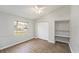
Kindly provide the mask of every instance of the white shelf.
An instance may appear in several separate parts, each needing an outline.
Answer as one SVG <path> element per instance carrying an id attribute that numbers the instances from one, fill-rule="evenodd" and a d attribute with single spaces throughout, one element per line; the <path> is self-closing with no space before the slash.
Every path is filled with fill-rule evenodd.
<path id="1" fill-rule="evenodd" d="M 70 37 L 69 34 L 69 32 L 67 31 L 56 31 L 55 36 L 66 37 Z"/>
<path id="2" fill-rule="evenodd" d="M 56 35 L 54 36 L 63 37 L 70 38 L 70 36 L 62 35 Z"/>
<path id="3" fill-rule="evenodd" d="M 57 29 L 54 31 L 59 32 L 59 31 L 62 32 L 71 32 L 68 30 L 57 30 Z"/>
<path id="4" fill-rule="evenodd" d="M 69 22 L 71 20 L 68 19 L 66 20 L 57 20 L 54 22 Z"/>
<path id="5" fill-rule="evenodd" d="M 55 37 L 56 41 L 64 42 L 65 43 L 69 43 L 69 38 L 59 37 L 57 36 Z"/>

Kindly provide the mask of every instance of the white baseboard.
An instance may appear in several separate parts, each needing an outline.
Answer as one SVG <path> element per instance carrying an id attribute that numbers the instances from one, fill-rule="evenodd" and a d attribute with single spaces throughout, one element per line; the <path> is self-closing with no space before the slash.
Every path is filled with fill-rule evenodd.
<path id="1" fill-rule="evenodd" d="M 70 43 L 69 42 L 69 46 L 70 48 L 72 54 L 73 52 L 73 50 Z"/>
<path id="2" fill-rule="evenodd" d="M 5 49 L 10 47 L 21 43 L 32 39 L 31 37 L 31 39 L 20 41 L 17 42 L 6 46 L 1 48 L 0 49 L 1 50 Z"/>
<path id="3" fill-rule="evenodd" d="M 48 42 L 55 44 L 55 42 L 53 41 L 48 40 Z"/>

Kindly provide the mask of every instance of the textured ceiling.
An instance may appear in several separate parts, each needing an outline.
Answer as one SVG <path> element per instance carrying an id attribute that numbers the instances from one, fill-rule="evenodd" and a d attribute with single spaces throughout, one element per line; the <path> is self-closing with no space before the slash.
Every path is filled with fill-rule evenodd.
<path id="1" fill-rule="evenodd" d="M 50 13 L 51 12 L 52 12 L 57 9 L 63 6 L 59 5 L 41 5 L 38 7 L 45 7 L 45 8 L 41 14 L 34 13 L 36 12 L 33 10 L 34 5 L 4 5 L 2 6 L 1 4 L 0 9 L 0 11 L 8 13 L 15 15 L 24 17 L 28 19 L 35 19 L 41 17 L 39 16 L 43 16 Z"/>

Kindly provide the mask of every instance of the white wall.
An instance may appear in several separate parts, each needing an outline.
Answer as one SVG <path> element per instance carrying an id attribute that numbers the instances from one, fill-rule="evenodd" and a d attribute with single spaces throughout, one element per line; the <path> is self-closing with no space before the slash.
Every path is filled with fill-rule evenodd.
<path id="1" fill-rule="evenodd" d="M 70 6 L 65 6 L 63 7 L 62 7 L 58 9 L 53 12 L 52 16 L 56 21 L 61 20 L 70 20 Z"/>
<path id="2" fill-rule="evenodd" d="M 0 12 L 0 49 L 5 48 L 9 46 L 13 45 L 20 42 L 29 40 L 29 39 L 33 38 L 34 34 L 34 28 L 33 21 L 28 19 L 17 16 L 11 14 Z M 16 21 L 17 20 L 21 20 L 27 22 L 28 22 L 29 26 L 29 27 L 25 35 L 21 35 L 19 36 L 14 34 L 14 21 Z"/>
<path id="3" fill-rule="evenodd" d="M 34 22 L 43 22 L 44 21 L 49 23 L 49 40 L 48 41 L 55 43 L 55 21 L 60 20 L 70 20 L 70 7 L 69 6 L 65 6 L 65 7 L 60 8 L 56 10 L 45 16 L 40 18 L 41 19 L 38 19 Z"/>
<path id="4" fill-rule="evenodd" d="M 71 38 L 70 43 L 71 51 L 77 53 L 75 52 L 79 53 L 79 6 L 71 6 Z"/>

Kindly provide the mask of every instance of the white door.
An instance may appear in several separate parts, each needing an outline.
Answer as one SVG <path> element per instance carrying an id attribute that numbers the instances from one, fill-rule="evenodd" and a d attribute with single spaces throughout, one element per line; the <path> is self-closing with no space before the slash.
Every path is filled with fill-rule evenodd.
<path id="1" fill-rule="evenodd" d="M 47 40 L 49 39 L 49 26 L 48 22 L 38 22 L 36 26 L 37 30 L 36 34 L 37 32 L 37 37 L 42 39 Z"/>

